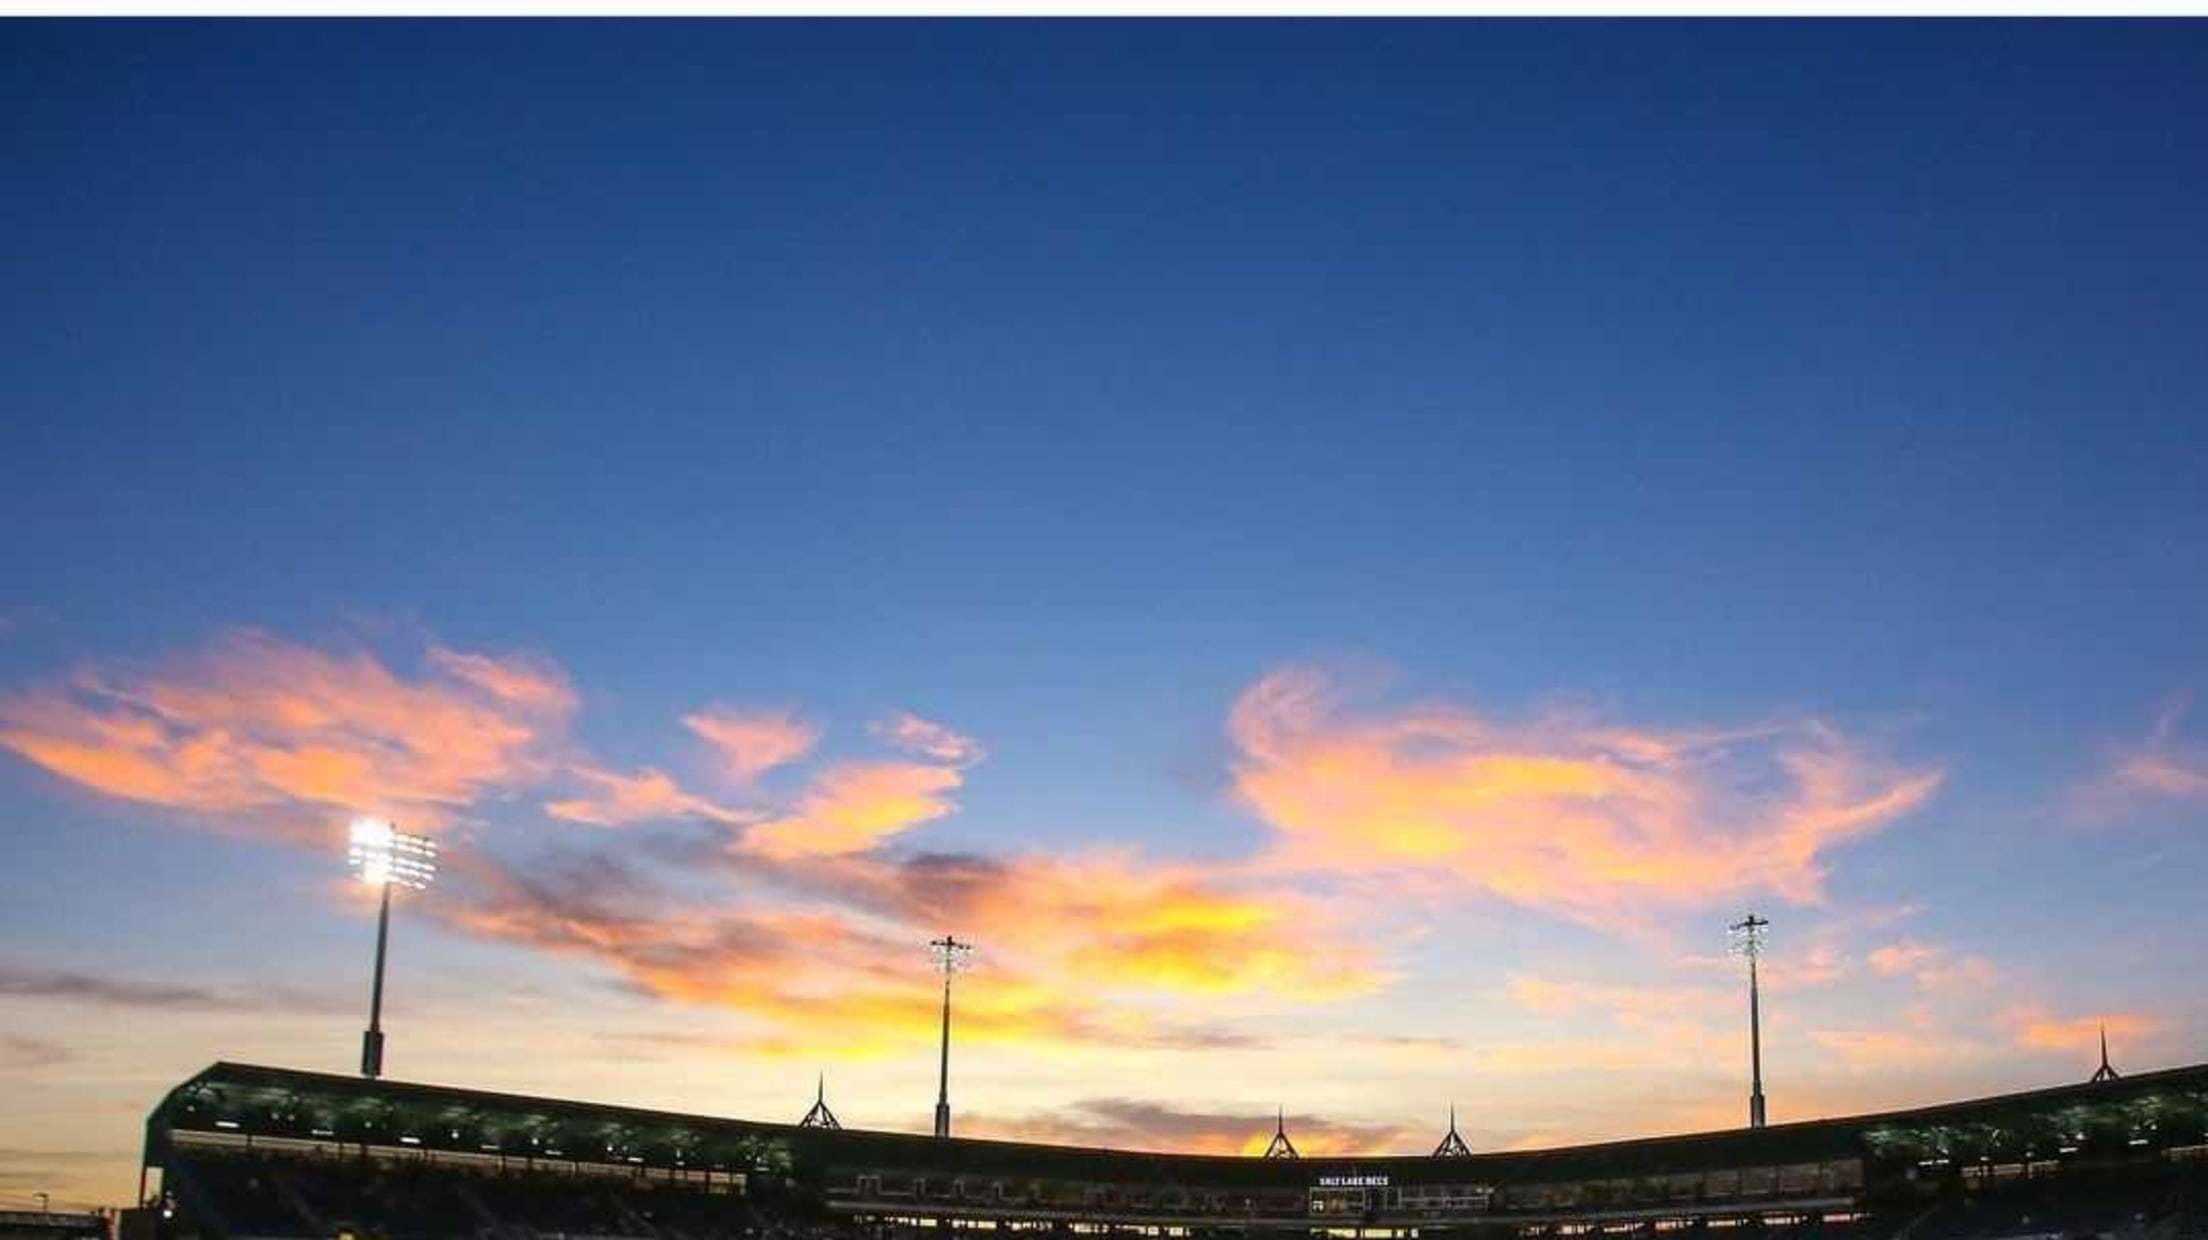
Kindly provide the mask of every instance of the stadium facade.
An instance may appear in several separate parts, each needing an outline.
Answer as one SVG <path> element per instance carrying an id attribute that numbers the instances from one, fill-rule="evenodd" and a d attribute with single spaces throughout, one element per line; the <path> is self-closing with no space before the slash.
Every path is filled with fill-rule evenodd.
<path id="1" fill-rule="evenodd" d="M 2016 1200 L 2073 1210 L 2099 1202 L 2169 1240 L 2208 1233 L 2208 1064 L 1869 1116 L 1533 1151 L 1476 1153 L 1447 1140 L 1429 1156 L 1268 1158 L 1141 1152 L 843 1129 L 824 1123 L 761 1123 L 221 1062 L 175 1087 L 147 1119 L 143 1208 L 126 1216 L 125 1240 L 162 1236 L 606 1236 L 693 1240 L 714 1236 L 937 1235 L 982 1231 L 1179 1236 L 1304 1234 L 1342 1237 L 1647 1235 L 1803 1228 L 1866 1235 L 1936 1235 L 1942 1213 Z"/>

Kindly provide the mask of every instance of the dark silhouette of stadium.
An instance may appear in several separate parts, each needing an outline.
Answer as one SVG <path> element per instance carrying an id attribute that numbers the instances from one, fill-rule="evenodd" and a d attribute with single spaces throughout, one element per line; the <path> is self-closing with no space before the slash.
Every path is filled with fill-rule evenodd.
<path id="1" fill-rule="evenodd" d="M 1297 1157 L 1283 1116 L 1270 1158 L 1154 1153 L 852 1130 L 822 1121 L 824 1092 L 807 1123 L 762 1123 L 226 1063 L 216 1064 L 174 1088 L 146 1122 L 141 1207 L 124 1213 L 121 1239 L 304 1237 L 503 1240 L 910 1240 L 972 1232 L 1145 1236 L 1511 1237 L 1836 1236 L 1905 1240 L 2083 1237 L 2189 1240 L 2208 1234 L 2208 1065 L 2118 1076 L 2105 1068 L 2086 1083 L 1897 1112 L 1535 1151 L 1478 1153 L 1446 1137 L 1430 1156 Z"/>

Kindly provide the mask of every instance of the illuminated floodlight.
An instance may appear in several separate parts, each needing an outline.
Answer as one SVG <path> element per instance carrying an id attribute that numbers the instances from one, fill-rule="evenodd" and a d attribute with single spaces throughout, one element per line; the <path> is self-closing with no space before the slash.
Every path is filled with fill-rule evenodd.
<path id="1" fill-rule="evenodd" d="M 363 884 L 385 888 L 396 886 L 416 890 L 426 890 L 435 879 L 437 848 L 429 837 L 402 832 L 386 820 L 364 817 L 351 824 L 348 860 L 353 873 Z"/>
<path id="2" fill-rule="evenodd" d="M 435 879 L 437 850 L 434 841 L 425 836 L 406 833 L 387 820 L 364 816 L 353 821 L 349 830 L 348 863 L 360 882 L 379 889 L 380 899 L 369 1024 L 362 1038 L 361 1075 L 374 1080 L 382 1075 L 384 1036 L 380 1028 L 393 887 L 425 891 Z"/>

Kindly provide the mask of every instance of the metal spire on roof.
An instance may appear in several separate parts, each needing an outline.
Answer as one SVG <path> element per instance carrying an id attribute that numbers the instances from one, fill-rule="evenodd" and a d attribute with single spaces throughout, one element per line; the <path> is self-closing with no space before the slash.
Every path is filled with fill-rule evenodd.
<path id="1" fill-rule="evenodd" d="M 824 1072 L 819 1077 L 816 1087 L 816 1101 L 800 1122 L 799 1127 L 833 1129 L 839 1129 L 843 1127 L 825 1101 Z"/>
<path id="2" fill-rule="evenodd" d="M 1456 1113 L 1453 1102 L 1449 1109 L 1449 1126 L 1446 1134 L 1430 1156 L 1437 1158 L 1452 1157 L 1470 1157 L 1472 1152 L 1457 1130 Z"/>
<path id="3" fill-rule="evenodd" d="M 1300 1155 L 1285 1131 L 1284 1106 L 1276 1114 L 1276 1131 L 1263 1156 L 1266 1159 L 1300 1159 Z"/>
<path id="4" fill-rule="evenodd" d="M 2119 1079 L 2121 1074 L 2114 1069 L 2110 1063 L 2105 1022 L 2100 1025 L 2099 1033 L 2100 1049 L 2100 1064 L 2090 1079 L 2090 1083 L 2102 1083 Z"/>

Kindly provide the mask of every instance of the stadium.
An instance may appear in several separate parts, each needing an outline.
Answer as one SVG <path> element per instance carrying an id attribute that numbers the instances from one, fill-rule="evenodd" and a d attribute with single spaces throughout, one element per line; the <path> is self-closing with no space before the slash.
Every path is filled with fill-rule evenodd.
<path id="1" fill-rule="evenodd" d="M 1527 1152 L 1473 1153 L 1452 1128 L 1430 1156 L 1299 1158 L 1284 1123 L 1265 1157 L 1150 1153 L 842 1129 L 823 1102 L 797 1124 L 735 1120 L 229 1063 L 216 1064 L 169 1091 L 146 1120 L 141 1206 L 121 1218 L 122 1240 L 306 1237 L 688 1240 L 882 1240 L 976 1232 L 1148 1236 L 1304 1235 L 1351 1238 L 1756 1235 L 1946 1238 L 2109 1236 L 2182 1240 L 2208 1235 L 2208 1064 L 2119 1077 L 2105 1067 L 2089 1082 L 1897 1112 Z"/>

